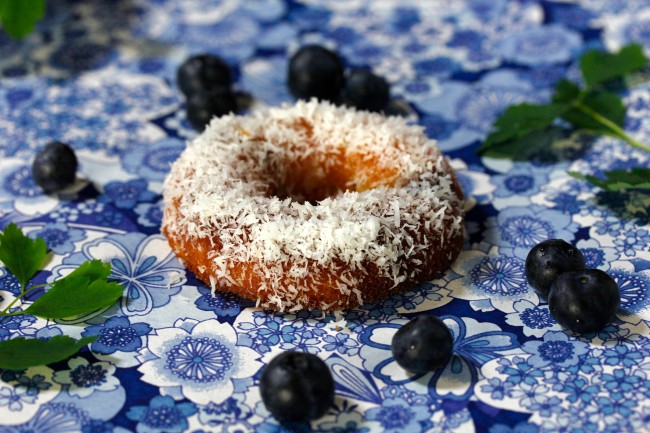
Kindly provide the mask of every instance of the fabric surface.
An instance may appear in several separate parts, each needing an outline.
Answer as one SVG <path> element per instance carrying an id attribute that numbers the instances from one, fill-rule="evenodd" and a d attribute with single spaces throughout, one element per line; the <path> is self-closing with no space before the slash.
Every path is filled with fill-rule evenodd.
<path id="1" fill-rule="evenodd" d="M 0 228 L 13 221 L 30 235 L 44 237 L 53 255 L 35 281 L 50 281 L 92 258 L 111 262 L 113 279 L 125 285 L 125 296 L 115 307 L 70 321 L 48 321 L 30 316 L 0 318 L 0 340 L 19 337 L 100 336 L 89 347 L 66 361 L 16 372 L 0 371 L 0 432 L 136 432 L 140 433 L 313 431 L 320 432 L 479 432 L 502 433 L 650 431 L 650 197 L 637 192 L 605 193 L 567 175 L 569 169 L 597 175 L 608 169 L 650 165 L 650 155 L 609 137 L 574 142 L 573 153 L 548 152 L 548 160 L 540 163 L 479 158 L 475 153 L 497 115 L 514 102 L 547 102 L 557 79 L 578 79 L 577 57 L 588 48 L 615 50 L 634 40 L 650 51 L 650 3 L 642 0 L 511 1 L 501 0 L 299 0 L 163 0 L 77 1 L 47 0 L 47 14 L 32 34 L 17 42 L 0 33 Z M 177 67 L 191 54 L 210 52 L 224 57 L 233 67 L 236 88 L 253 96 L 254 107 L 293 101 L 286 86 L 287 57 L 304 43 L 319 43 L 338 50 L 349 66 L 367 66 L 390 81 L 393 104 L 421 125 L 451 159 L 467 196 L 467 238 L 464 250 L 452 268 L 429 283 L 345 314 L 346 326 L 336 329 L 334 316 L 311 312 L 272 315 L 228 294 L 213 293 L 182 266 L 160 234 L 162 182 L 171 163 L 195 134 L 185 118 L 184 100 L 174 81 Z M 622 303 L 615 321 L 600 332 L 579 336 L 560 328 L 524 278 L 524 261 L 530 248 L 546 238 L 562 238 L 583 250 L 588 266 L 607 271 L 621 287 Z M 286 349 L 315 353 L 329 365 L 336 384 L 335 406 L 322 419 L 289 428 L 278 424 L 261 403 L 258 386 L 260 371 L 272 358 Z M 443 370 L 412 377 L 394 363 L 389 343 L 397 328 L 419 313 L 440 316 L 453 332 L 455 355 Z M 54 138 L 71 144 L 81 162 L 77 192 L 64 196 L 45 196 L 30 177 L 30 164 L 36 150 Z M 642 80 L 623 96 L 628 109 L 626 130 L 641 142 L 650 143 L 650 83 Z M 0 267 L 0 306 L 11 301 L 20 289 L 16 279 Z"/>

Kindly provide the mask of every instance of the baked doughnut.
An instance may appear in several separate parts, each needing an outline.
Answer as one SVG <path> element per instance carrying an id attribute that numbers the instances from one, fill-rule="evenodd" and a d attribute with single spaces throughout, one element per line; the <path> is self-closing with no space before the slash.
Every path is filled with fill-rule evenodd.
<path id="1" fill-rule="evenodd" d="M 204 132 L 191 142 L 173 165 L 164 185 L 164 212 L 162 229 L 175 253 L 196 276 L 214 289 L 231 292 L 256 301 L 259 307 L 282 311 L 315 308 L 325 311 L 349 309 L 367 302 L 377 302 L 395 292 L 429 280 L 449 267 L 460 251 L 464 237 L 461 189 L 451 168 L 434 143 L 423 134 L 421 127 L 410 125 L 402 118 L 384 116 L 312 100 L 278 108 L 271 108 L 246 116 L 230 115 L 213 119 Z"/>

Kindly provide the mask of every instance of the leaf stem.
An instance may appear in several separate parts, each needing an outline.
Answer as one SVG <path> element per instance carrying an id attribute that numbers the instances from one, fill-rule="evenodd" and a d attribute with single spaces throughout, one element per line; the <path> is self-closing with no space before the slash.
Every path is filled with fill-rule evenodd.
<path id="1" fill-rule="evenodd" d="M 23 290 L 21 294 L 16 297 L 9 305 L 0 312 L 0 316 L 14 316 L 18 315 L 25 314 L 24 311 L 20 311 L 12 313 L 7 312 L 15 303 L 23 298 L 30 293 L 35 290 L 49 285 L 50 284 L 40 284 L 31 287 L 27 290 Z"/>
<path id="2" fill-rule="evenodd" d="M 578 101 L 576 101 L 574 105 L 578 109 L 615 133 L 620 138 L 627 142 L 631 146 L 645 151 L 650 152 L 650 147 L 636 140 L 630 136 L 619 126 L 604 116 Z"/>

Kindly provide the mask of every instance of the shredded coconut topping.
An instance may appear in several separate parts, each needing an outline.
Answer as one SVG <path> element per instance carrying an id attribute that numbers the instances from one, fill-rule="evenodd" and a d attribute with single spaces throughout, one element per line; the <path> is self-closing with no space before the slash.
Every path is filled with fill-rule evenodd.
<path id="1" fill-rule="evenodd" d="M 373 263 L 373 271 L 391 279 L 395 286 L 414 276 L 413 265 L 430 248 L 433 238 L 443 246 L 448 236 L 462 232 L 462 214 L 458 211 L 460 198 L 454 190 L 449 167 L 434 142 L 426 137 L 419 126 L 409 125 L 404 119 L 354 110 L 312 100 L 241 116 L 230 115 L 214 119 L 202 134 L 191 143 L 173 165 L 164 187 L 165 212 L 163 222 L 168 234 L 188 242 L 197 239 L 209 239 L 213 249 L 205 252 L 212 264 L 210 281 L 213 287 L 256 284 L 258 291 L 270 292 L 262 306 L 282 310 L 303 308 L 307 303 L 305 286 L 323 284 L 314 277 L 313 267 L 332 269 L 337 277 L 336 288 L 344 296 L 364 300 L 358 284 Z M 240 282 L 241 274 L 233 272 L 234 264 L 248 263 L 261 278 Z M 332 305 L 320 305 L 325 310 Z"/>

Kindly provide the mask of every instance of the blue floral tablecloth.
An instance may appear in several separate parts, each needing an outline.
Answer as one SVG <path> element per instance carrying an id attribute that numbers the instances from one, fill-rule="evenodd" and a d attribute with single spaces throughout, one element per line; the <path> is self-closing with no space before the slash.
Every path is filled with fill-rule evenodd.
<path id="1" fill-rule="evenodd" d="M 114 278 L 125 286 L 124 300 L 107 312 L 70 321 L 48 321 L 30 316 L 0 318 L 0 340 L 19 337 L 98 336 L 98 340 L 67 361 L 17 372 L 0 371 L 0 432 L 48 432 L 285 432 L 260 402 L 258 384 L 261 367 L 283 350 L 315 353 L 329 365 L 336 383 L 335 406 L 322 418 L 293 430 L 324 432 L 478 432 L 501 433 L 650 431 L 650 197 L 637 192 L 605 193 L 567 175 L 569 169 L 598 175 L 607 169 L 649 165 L 650 155 L 611 138 L 599 138 L 569 155 L 549 151 L 548 162 L 535 163 L 477 158 L 476 151 L 498 113 L 513 103 L 546 101 L 558 78 L 578 79 L 577 57 L 588 48 L 615 50 L 634 40 L 650 51 L 650 2 L 642 0 L 427 0 L 207 0 L 185 1 L 159 0 L 83 1 L 47 0 L 47 14 L 32 34 L 17 42 L 0 33 L 0 228 L 13 221 L 31 236 L 43 236 L 53 254 L 37 281 L 52 281 L 89 258 L 110 261 Z M 292 102 L 285 81 L 288 55 L 307 42 L 338 49 L 348 66 L 367 66 L 390 81 L 393 99 L 440 144 L 458 170 L 467 198 L 467 245 L 453 267 L 437 279 L 380 303 L 347 312 L 345 328 L 331 326 L 339 318 L 314 312 L 272 315 L 230 295 L 214 294 L 181 265 L 160 233 L 162 183 L 170 164 L 195 134 L 186 120 L 183 99 L 175 84 L 175 69 L 191 54 L 210 52 L 225 57 L 234 68 L 236 88 L 253 96 L 254 107 Z M 582 248 L 589 266 L 607 271 L 620 285 L 622 302 L 616 321 L 597 334 L 577 336 L 560 328 L 550 316 L 548 306 L 527 286 L 523 263 L 530 247 L 546 238 L 562 238 Z M 410 378 L 391 358 L 390 339 L 398 327 L 422 312 L 442 317 L 453 333 L 455 356 L 443 370 Z M 72 194 L 45 196 L 31 179 L 30 164 L 36 150 L 55 138 L 73 145 L 80 162 L 79 178 Z M 641 81 L 623 96 L 628 109 L 626 130 L 641 142 L 650 143 L 650 82 Z M 9 302 L 21 291 L 16 279 L 0 267 L 0 306 Z M 248 360 L 233 366 L 232 358 Z"/>

